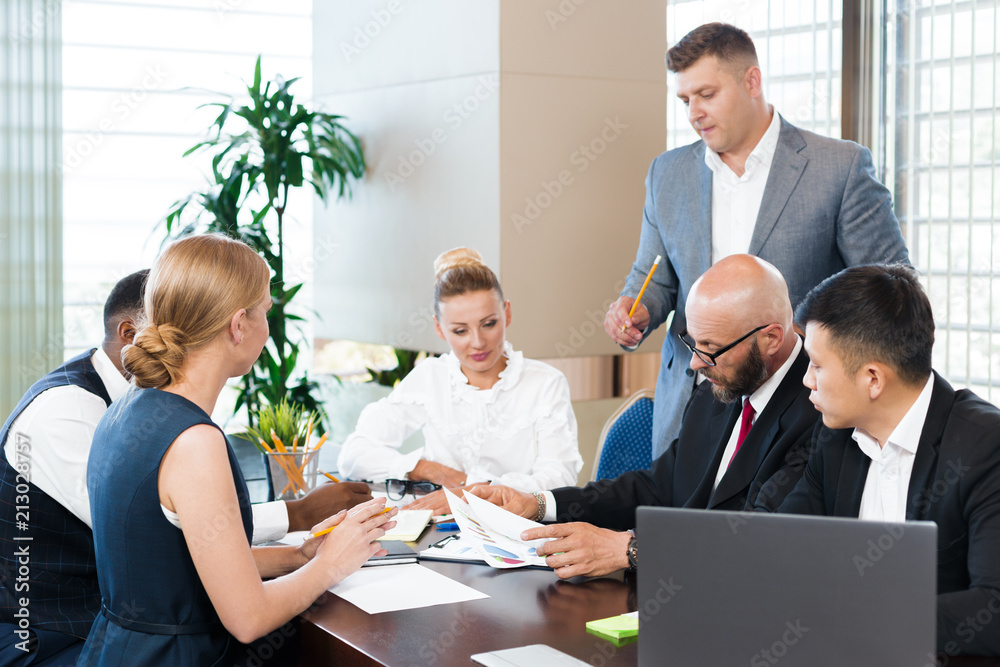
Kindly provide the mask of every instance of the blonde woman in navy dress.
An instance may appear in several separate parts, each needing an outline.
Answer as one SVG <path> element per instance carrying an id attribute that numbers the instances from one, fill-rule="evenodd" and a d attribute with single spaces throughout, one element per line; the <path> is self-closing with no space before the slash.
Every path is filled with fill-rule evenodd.
<path id="1" fill-rule="evenodd" d="M 246 374 L 268 339 L 269 271 L 265 262 L 247 245 L 220 235 L 188 237 L 169 246 L 156 261 L 148 280 L 144 307 L 148 319 L 123 353 L 124 368 L 133 375 L 135 386 L 111 406 L 97 428 L 87 468 L 102 608 L 83 649 L 79 665 L 230 665 L 247 658 L 243 645 L 281 626 L 308 607 L 320 595 L 381 551 L 376 542 L 392 524 L 391 514 L 379 515 L 385 501 L 374 500 L 325 520 L 314 531 L 336 524 L 338 530 L 297 547 L 250 548 L 252 524 L 246 486 L 231 447 L 209 416 L 228 378 Z"/>

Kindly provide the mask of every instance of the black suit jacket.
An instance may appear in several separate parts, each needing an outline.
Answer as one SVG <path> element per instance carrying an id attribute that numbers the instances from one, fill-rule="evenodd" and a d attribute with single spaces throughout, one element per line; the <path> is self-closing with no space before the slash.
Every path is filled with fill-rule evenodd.
<path id="1" fill-rule="evenodd" d="M 648 470 L 627 472 L 615 479 L 591 482 L 582 488 L 568 487 L 553 490 L 559 521 L 585 521 L 607 528 L 622 530 L 635 527 L 635 509 L 641 505 L 729 510 L 744 510 L 757 504 L 775 509 L 799 480 L 806 463 L 810 435 L 820 415 L 808 400 L 809 391 L 801 384 L 809 359 L 802 349 L 750 431 L 726 473 L 713 493 L 714 481 L 730 434 L 741 412 L 741 404 L 724 404 L 714 399 L 709 382 L 702 383 L 696 390 L 685 411 L 679 436 Z"/>
<path id="2" fill-rule="evenodd" d="M 967 390 L 956 391 L 935 372 L 931 401 L 917 449 L 907 497 L 906 520 L 932 520 L 938 525 L 938 598 L 937 621 L 938 651 L 1000 656 L 1000 410 Z M 804 475 L 779 508 L 778 512 L 849 517 L 858 517 L 870 460 L 852 439 L 853 429 L 831 430 L 819 424 L 814 432 L 811 456 Z"/>

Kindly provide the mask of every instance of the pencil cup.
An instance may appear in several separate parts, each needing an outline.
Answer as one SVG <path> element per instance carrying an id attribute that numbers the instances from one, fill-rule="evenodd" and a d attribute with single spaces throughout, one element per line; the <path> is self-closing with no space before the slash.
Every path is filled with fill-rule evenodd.
<path id="1" fill-rule="evenodd" d="M 314 452 L 293 452 L 281 453 L 265 453 L 271 487 L 274 500 L 291 500 L 300 498 L 317 485 L 318 457 Z"/>

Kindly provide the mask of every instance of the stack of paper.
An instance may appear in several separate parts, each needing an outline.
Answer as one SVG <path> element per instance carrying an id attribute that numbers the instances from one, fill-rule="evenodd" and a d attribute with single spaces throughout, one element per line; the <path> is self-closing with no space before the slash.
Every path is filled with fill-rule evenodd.
<path id="1" fill-rule="evenodd" d="M 465 494 L 465 501 L 446 489 L 445 494 L 448 499 L 455 520 L 461 530 L 463 546 L 475 549 L 489 565 L 499 568 L 511 568 L 529 565 L 546 566 L 545 559 L 536 554 L 536 548 L 550 539 L 543 539 L 527 542 L 520 539 L 521 532 L 542 525 L 516 515 L 472 494 Z"/>
<path id="2" fill-rule="evenodd" d="M 396 523 L 395 527 L 387 532 L 380 540 L 416 541 L 428 524 L 431 518 L 432 510 L 399 510 L 397 514 L 393 519 Z"/>

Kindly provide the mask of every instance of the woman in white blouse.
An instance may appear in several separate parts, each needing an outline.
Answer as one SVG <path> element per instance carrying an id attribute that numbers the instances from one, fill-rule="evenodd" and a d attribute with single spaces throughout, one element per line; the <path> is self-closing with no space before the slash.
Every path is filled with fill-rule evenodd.
<path id="1" fill-rule="evenodd" d="M 450 488 L 492 482 L 529 492 L 575 484 L 582 462 L 578 449 L 576 421 L 570 402 L 568 383 L 560 371 L 542 362 L 526 359 L 505 340 L 505 332 L 511 321 L 511 304 L 504 299 L 497 277 L 474 249 L 460 248 L 443 253 L 435 262 L 436 279 L 434 300 L 436 333 L 450 345 L 451 353 L 423 361 L 387 397 L 363 409 L 355 431 L 344 443 L 337 464 L 342 475 L 354 479 L 382 480 L 391 479 L 425 480 Z M 422 428 L 426 446 L 407 454 L 398 452 L 403 440 Z"/>

